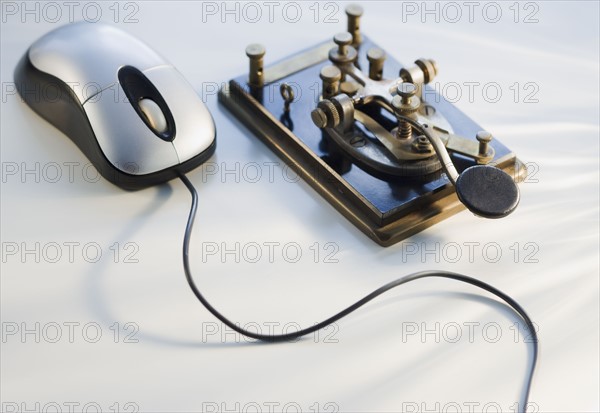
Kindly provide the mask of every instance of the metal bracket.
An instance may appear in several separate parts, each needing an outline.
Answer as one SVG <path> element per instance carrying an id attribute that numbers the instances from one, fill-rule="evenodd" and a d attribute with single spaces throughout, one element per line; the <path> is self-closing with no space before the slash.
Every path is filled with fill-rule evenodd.
<path id="1" fill-rule="evenodd" d="M 444 143 L 446 147 L 449 151 L 473 158 L 479 164 L 487 164 L 495 157 L 495 151 L 493 147 L 489 146 L 485 155 L 479 153 L 479 143 L 454 134 L 440 134 L 440 138 Z"/>

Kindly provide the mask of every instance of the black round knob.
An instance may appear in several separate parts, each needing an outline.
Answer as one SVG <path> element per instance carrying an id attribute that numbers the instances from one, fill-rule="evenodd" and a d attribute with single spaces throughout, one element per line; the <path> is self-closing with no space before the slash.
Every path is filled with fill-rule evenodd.
<path id="1" fill-rule="evenodd" d="M 519 203 L 519 190 L 512 177 L 502 170 L 488 165 L 476 165 L 468 168 L 460 174 L 456 182 L 456 191 L 459 199 L 470 211 L 477 215 L 488 218 L 501 218 L 506 216 L 513 212 Z"/>

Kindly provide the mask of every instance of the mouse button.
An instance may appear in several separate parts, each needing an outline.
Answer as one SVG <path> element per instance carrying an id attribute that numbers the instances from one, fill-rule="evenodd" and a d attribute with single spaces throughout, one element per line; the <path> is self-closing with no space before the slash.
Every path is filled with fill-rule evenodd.
<path id="1" fill-rule="evenodd" d="M 146 76 L 160 92 L 168 106 L 177 126 L 177 133 L 173 143 L 181 162 L 185 162 L 206 150 L 214 141 L 216 132 L 214 122 L 209 111 L 191 85 L 173 66 L 155 68 L 144 71 Z"/>
<path id="2" fill-rule="evenodd" d="M 167 121 L 161 109 L 158 104 L 149 98 L 142 98 L 138 103 L 140 109 L 143 114 L 150 125 L 150 126 L 156 133 L 161 134 L 167 131 Z"/>
<path id="3" fill-rule="evenodd" d="M 93 93 L 103 89 L 117 81 L 117 69 L 126 64 L 132 65 L 142 69 L 149 68 L 165 64 L 165 60 L 144 43 L 120 29 L 106 24 L 81 22 L 63 26 L 50 32 L 36 41 L 29 49 L 29 57 L 32 64 L 39 70 L 59 78 L 70 86 L 82 104 Z"/>
<path id="4" fill-rule="evenodd" d="M 103 94 L 97 98 L 87 101 L 83 106 L 101 150 L 106 158 L 115 168 L 132 175 L 141 175 L 159 171 L 179 164 L 179 159 L 172 143 L 157 138 L 127 101 L 116 100 L 111 96 Z"/>

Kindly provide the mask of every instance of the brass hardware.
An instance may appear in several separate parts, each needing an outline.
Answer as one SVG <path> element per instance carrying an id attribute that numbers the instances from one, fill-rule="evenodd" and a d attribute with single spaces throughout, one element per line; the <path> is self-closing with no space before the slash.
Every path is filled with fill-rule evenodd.
<path id="1" fill-rule="evenodd" d="M 334 36 L 334 42 L 338 47 L 338 54 L 342 56 L 346 56 L 348 51 L 348 46 L 352 44 L 352 40 L 351 36 L 352 35 L 347 32 L 341 32 Z"/>
<path id="2" fill-rule="evenodd" d="M 430 154 L 433 149 L 430 142 L 429 141 L 426 136 L 422 135 L 419 135 L 414 141 L 412 145 L 412 146 L 416 152 Z"/>
<path id="3" fill-rule="evenodd" d="M 431 146 L 429 153 L 421 152 L 416 152 L 412 147 L 413 143 L 411 142 L 398 140 L 393 134 L 388 131 L 376 121 L 365 113 L 357 110 L 355 113 L 355 120 L 364 125 L 377 139 L 381 143 L 387 148 L 394 157 L 400 161 L 409 161 L 425 159 L 430 157 L 433 155 Z"/>
<path id="4" fill-rule="evenodd" d="M 424 83 L 427 84 L 431 82 L 437 76 L 439 69 L 435 60 L 431 59 L 419 58 L 414 63 L 423 71 L 424 77 Z"/>
<path id="5" fill-rule="evenodd" d="M 479 143 L 479 155 L 484 156 L 486 156 L 488 152 L 489 148 L 489 142 L 491 142 L 492 138 L 492 134 L 486 131 L 480 131 L 476 134 L 476 138 Z"/>
<path id="6" fill-rule="evenodd" d="M 334 39 L 334 43 L 338 46 L 331 49 L 329 53 L 329 59 L 335 64 L 342 65 L 355 62 L 358 56 L 357 50 L 352 46 L 353 37 L 350 33 L 346 32 L 335 34 Z"/>
<path id="7" fill-rule="evenodd" d="M 404 82 L 397 86 L 397 96 L 393 99 L 399 100 L 399 102 L 393 106 L 397 107 L 402 113 L 400 114 L 410 114 L 415 112 L 419 109 L 420 105 L 420 99 L 416 95 L 416 85 L 408 82 Z"/>
<path id="8" fill-rule="evenodd" d="M 340 115 L 340 124 L 339 128 L 342 133 L 348 133 L 352 131 L 354 123 L 355 115 L 354 100 L 346 94 L 338 94 L 331 99 L 333 103 L 337 108 Z"/>
<path id="9" fill-rule="evenodd" d="M 322 95 L 324 99 L 327 99 L 334 96 L 338 93 L 342 74 L 338 67 L 332 65 L 328 65 L 323 67 L 320 72 L 320 77 L 322 81 Z"/>
<path id="10" fill-rule="evenodd" d="M 415 66 L 403 68 L 400 70 L 399 75 L 403 81 L 412 83 L 417 86 L 417 95 L 422 98 L 422 89 L 423 85 L 432 82 L 437 75 L 439 70 L 436 62 L 431 59 L 420 58 L 415 61 Z"/>
<path id="11" fill-rule="evenodd" d="M 337 127 L 340 123 L 340 115 L 336 107 L 330 100 L 324 99 L 318 103 L 317 107 L 311 113 L 311 118 L 313 122 L 318 128 L 322 129 L 327 127 L 329 128 L 333 128 Z"/>
<path id="12" fill-rule="evenodd" d="M 450 154 L 464 155 L 481 164 L 493 162 L 495 167 L 511 171 L 518 180 L 525 174 L 525 168 L 508 149 L 500 143 L 491 144 L 474 136 L 479 129 L 475 123 L 458 111 L 442 110 L 445 106 L 423 100 L 423 86 L 432 81 L 439 71 L 434 60 L 420 59 L 393 75 L 390 69 L 402 66 L 391 56 L 378 55 L 377 44 L 361 34 L 359 25 L 361 14 L 350 7 L 346 11 L 348 18 L 348 33 L 336 36 L 334 42 L 329 40 L 265 68 L 260 80 L 263 54 L 246 53 L 251 60 L 255 58 L 259 69 L 235 79 L 220 91 L 219 99 L 308 182 L 357 226 L 382 245 L 388 245 L 427 227 L 464 208 L 445 176 L 453 183 L 458 183 L 457 167 L 462 171 L 469 162 L 461 159 L 455 168 Z M 312 84 L 318 73 L 322 84 L 322 99 L 316 106 L 312 99 L 291 101 L 291 81 Z M 247 83 L 267 85 L 278 82 L 283 99 L 276 104 L 271 100 L 261 100 L 257 93 L 263 89 L 247 88 Z M 308 113 L 319 128 L 294 128 L 292 121 L 302 125 Z M 460 130 L 470 135 L 468 139 L 454 134 L 453 125 L 460 125 Z M 412 129 L 410 135 L 401 129 L 405 121 Z M 363 64 L 358 68 L 357 61 L 359 47 Z M 409 82 L 416 90 L 414 96 L 407 90 Z M 335 67 L 341 75 L 339 82 Z M 424 182 L 428 191 L 422 192 Z M 311 149 L 317 141 L 318 149 Z"/>
<path id="13" fill-rule="evenodd" d="M 293 89 L 290 85 L 286 83 L 282 83 L 280 87 L 280 94 L 284 101 L 284 112 L 289 112 L 291 103 L 292 103 L 295 98 L 295 94 Z"/>
<path id="14" fill-rule="evenodd" d="M 311 118 L 314 124 L 320 129 L 329 128 L 338 128 L 338 126 L 342 133 L 351 130 L 354 120 L 354 103 L 352 99 L 345 94 L 340 94 L 328 99 L 324 99 L 319 102 L 316 109 L 311 112 Z"/>
<path id="15" fill-rule="evenodd" d="M 247 47 L 245 52 L 249 59 L 250 66 L 249 71 L 249 83 L 251 86 L 262 87 L 264 84 L 263 58 L 265 54 L 265 49 L 262 45 L 258 44 L 251 44 L 247 46 Z"/>
<path id="16" fill-rule="evenodd" d="M 347 80 L 348 81 L 341 82 L 340 85 L 340 92 L 344 93 L 350 96 L 354 96 L 362 86 L 358 83 L 353 81 Z"/>
<path id="17" fill-rule="evenodd" d="M 363 13 L 363 8 L 359 5 L 355 4 L 351 4 L 346 7 L 345 11 L 347 16 L 347 31 L 352 34 L 353 40 L 352 45 L 357 46 L 362 43 L 362 37 L 360 31 L 360 19 Z"/>
<path id="18" fill-rule="evenodd" d="M 371 48 L 367 53 L 367 58 L 369 62 L 369 78 L 377 81 L 382 80 L 383 76 L 383 69 L 386 56 L 385 52 L 379 48 Z"/>
<path id="19" fill-rule="evenodd" d="M 355 100 L 356 106 L 361 107 L 372 103 L 381 107 L 385 110 L 391 113 L 395 112 L 392 102 L 394 96 L 397 92 L 397 86 L 403 82 L 402 78 L 390 79 L 374 80 L 365 75 L 362 71 L 353 64 L 339 64 L 338 67 L 348 79 L 340 84 L 340 91 L 349 95 Z M 431 106 L 427 105 L 429 107 L 420 115 L 415 115 L 418 119 L 422 118 L 427 122 L 432 124 L 448 133 L 453 131 L 451 126 L 442 114 L 438 112 Z M 419 73 L 424 76 L 423 71 L 415 65 Z M 416 83 L 417 89 L 417 98 L 418 96 L 419 86 Z"/>
<path id="20" fill-rule="evenodd" d="M 392 105 L 394 109 L 394 113 L 398 116 L 399 115 L 409 116 L 416 112 L 420 106 L 420 99 L 416 96 L 417 87 L 412 83 L 404 82 L 397 86 L 397 95 L 392 100 Z M 398 139 L 410 139 L 412 136 L 412 126 L 406 121 L 399 119 L 398 133 L 397 134 Z"/>
<path id="21" fill-rule="evenodd" d="M 495 152 L 493 148 L 489 146 L 485 155 L 480 154 L 480 143 L 474 141 L 457 135 L 440 133 L 440 137 L 449 151 L 463 155 L 474 159 L 479 164 L 487 164 L 494 158 Z"/>

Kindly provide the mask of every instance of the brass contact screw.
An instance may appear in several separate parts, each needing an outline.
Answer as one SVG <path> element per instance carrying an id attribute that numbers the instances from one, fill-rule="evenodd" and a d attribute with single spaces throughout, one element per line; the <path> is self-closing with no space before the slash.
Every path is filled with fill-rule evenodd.
<path id="1" fill-rule="evenodd" d="M 412 126 L 408 123 L 404 121 L 401 121 L 399 126 L 398 133 L 398 138 L 401 139 L 410 139 L 412 136 Z"/>
<path id="2" fill-rule="evenodd" d="M 420 103 L 420 99 L 416 96 L 417 88 L 413 83 L 404 82 L 397 86 L 397 96 L 394 97 L 392 101 L 392 105 L 397 115 L 407 116 L 413 114 L 419 109 Z M 408 122 L 398 119 L 398 126 L 397 137 L 400 139 L 410 139 L 412 136 L 412 127 Z"/>

